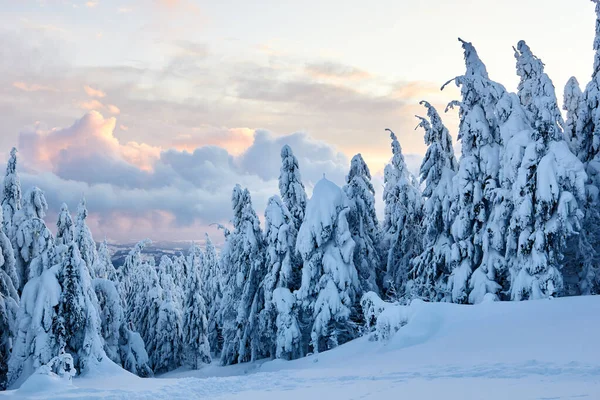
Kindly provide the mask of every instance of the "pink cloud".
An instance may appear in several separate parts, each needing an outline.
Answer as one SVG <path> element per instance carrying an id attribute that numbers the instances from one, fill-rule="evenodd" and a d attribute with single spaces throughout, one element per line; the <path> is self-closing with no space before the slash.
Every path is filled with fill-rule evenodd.
<path id="1" fill-rule="evenodd" d="M 104 109 L 104 105 L 99 101 L 95 99 L 94 99 L 87 101 L 83 101 L 78 104 L 79 108 L 90 111 L 96 111 Z"/>
<path id="2" fill-rule="evenodd" d="M 58 92 L 58 90 L 49 86 L 47 86 L 36 84 L 29 84 L 25 82 L 19 81 L 15 82 L 13 82 L 12 86 L 18 89 L 28 92 L 34 92 L 43 91 L 54 92 Z"/>
<path id="3" fill-rule="evenodd" d="M 91 97 L 104 98 L 106 95 L 106 93 L 99 89 L 92 88 L 91 86 L 85 85 L 83 88 L 87 95 Z"/>
<path id="4" fill-rule="evenodd" d="M 69 154 L 82 158 L 91 156 L 98 153 L 120 158 L 131 165 L 144 170 L 150 170 L 153 164 L 160 156 L 160 148 L 131 141 L 122 145 L 114 135 L 116 124 L 116 118 L 104 118 L 98 111 L 91 111 L 70 127 L 45 131 L 41 130 L 20 134 L 20 149 L 30 163 L 34 164 L 40 168 L 55 171 L 61 161 Z"/>
<path id="5" fill-rule="evenodd" d="M 112 114 L 116 115 L 120 114 L 120 109 L 116 106 L 112 104 L 108 104 L 106 107 L 108 111 Z"/>

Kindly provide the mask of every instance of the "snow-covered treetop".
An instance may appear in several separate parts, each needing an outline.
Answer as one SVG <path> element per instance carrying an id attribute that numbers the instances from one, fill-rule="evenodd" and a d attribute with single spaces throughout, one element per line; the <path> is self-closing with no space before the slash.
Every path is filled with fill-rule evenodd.
<path id="1" fill-rule="evenodd" d="M 86 200 L 83 196 L 77 208 L 77 224 L 79 225 L 83 225 L 84 221 L 86 220 L 88 216 L 88 212 L 86 204 Z"/>
<path id="2" fill-rule="evenodd" d="M 283 202 L 286 206 L 295 220 L 295 226 L 298 229 L 304 217 L 307 199 L 305 188 L 302 182 L 298 161 L 291 149 L 288 145 L 283 145 L 281 153 L 282 164 L 279 179 L 279 188 Z"/>
<path id="3" fill-rule="evenodd" d="M 454 152 L 452 141 L 452 137 L 449 131 L 443 123 L 435 107 L 426 101 L 421 101 L 420 104 L 427 108 L 427 114 L 429 121 L 422 117 L 417 116 L 421 123 L 416 127 L 422 127 L 425 131 L 424 139 L 426 144 L 430 145 L 437 142 L 446 157 L 446 162 L 445 166 L 452 170 L 457 170 L 458 164 Z"/>
<path id="4" fill-rule="evenodd" d="M 571 77 L 565 85 L 563 99 L 563 108 L 567 113 L 567 119 L 565 123 L 565 137 L 569 144 L 572 151 L 579 156 L 579 147 L 577 129 L 577 122 L 582 110 L 581 103 L 583 96 L 583 94 L 578 81 L 575 77 Z"/>
<path id="5" fill-rule="evenodd" d="M 401 146 L 394 132 L 390 129 L 385 129 L 390 133 L 390 137 L 392 140 L 391 144 L 393 156 L 391 162 L 392 166 L 398 171 L 400 176 L 406 174 L 408 174 L 408 170 L 406 165 Z"/>
<path id="6" fill-rule="evenodd" d="M 45 196 L 43 191 L 37 187 L 34 186 L 26 192 L 23 201 L 23 208 L 26 218 L 37 218 L 42 219 L 45 217 L 48 206 Z"/>
<path id="7" fill-rule="evenodd" d="M 565 85 L 563 101 L 563 110 L 567 111 L 572 110 L 578 107 L 579 103 L 582 93 L 579 83 L 576 77 L 572 76 Z"/>
<path id="8" fill-rule="evenodd" d="M 232 197 L 232 203 L 234 215 L 233 221 L 234 229 L 239 230 L 244 228 L 244 222 L 250 222 L 255 230 L 259 230 L 259 220 L 253 208 L 250 193 L 247 188 L 245 190 L 237 183 L 233 190 Z"/>
<path id="9" fill-rule="evenodd" d="M 336 223 L 340 210 L 347 207 L 347 198 L 339 186 L 323 177 L 314 187 L 313 194 L 307 206 L 305 218 L 301 226 L 298 236 L 297 249 L 303 256 L 310 255 L 315 249 L 314 245 L 321 246 L 330 239 L 333 233 L 332 228 Z"/>
<path id="10" fill-rule="evenodd" d="M 67 245 L 74 241 L 73 221 L 70 213 L 66 204 L 63 203 L 58 217 L 57 222 L 56 245 Z"/>
<path id="11" fill-rule="evenodd" d="M 7 165 L 2 197 L 1 203 L 5 216 L 4 225 L 8 226 L 12 224 L 12 219 L 14 215 L 21 207 L 21 197 L 22 197 L 20 181 L 16 171 L 17 165 L 17 148 L 12 148 Z"/>
<path id="12" fill-rule="evenodd" d="M 517 74 L 521 78 L 518 88 L 518 93 L 521 103 L 528 112 L 533 126 L 542 132 L 542 134 L 549 134 L 549 139 L 558 139 L 563 126 L 565 125 L 557 102 L 554 85 L 549 77 L 544 71 L 544 65 L 542 61 L 534 55 L 525 41 L 520 40 L 514 50 L 515 54 Z"/>
<path id="13" fill-rule="evenodd" d="M 7 176 L 11 174 L 15 174 L 16 173 L 17 159 L 17 148 L 13 147 L 10 152 L 10 156 L 9 160 L 7 164 L 6 175 Z"/>
<path id="14" fill-rule="evenodd" d="M 459 42 L 461 42 L 464 50 L 464 57 L 467 69 L 465 76 L 480 76 L 486 79 L 489 79 L 488 73 L 485 64 L 481 61 L 475 48 L 471 42 L 467 42 L 458 37 Z"/>
<path id="15" fill-rule="evenodd" d="M 596 30 L 594 42 L 594 45 L 593 45 L 595 53 L 594 64 L 594 69 L 593 76 L 597 74 L 600 69 L 600 0 L 592 0 L 596 5 L 595 9 L 596 15 Z"/>
<path id="16" fill-rule="evenodd" d="M 123 266 L 119 269 L 119 273 L 122 279 L 127 276 L 133 269 L 141 263 L 141 253 L 146 246 L 147 246 L 153 243 L 150 239 L 144 239 L 136 244 L 126 257 Z"/>
<path id="17" fill-rule="evenodd" d="M 365 177 L 369 179 L 363 179 L 368 188 L 371 193 L 374 193 L 374 189 L 371 180 L 371 176 L 370 171 L 368 167 L 361 154 L 359 153 L 352 158 L 349 172 L 345 182 L 350 183 L 355 177 Z"/>
<path id="18" fill-rule="evenodd" d="M 419 102 L 427 108 L 429 120 L 423 117 L 416 116 L 420 121 L 417 128 L 422 127 L 425 131 L 424 140 L 428 147 L 427 152 L 422 162 L 420 170 L 421 182 L 427 182 L 422 195 L 426 197 L 431 197 L 435 189 L 438 185 L 446 168 L 452 171 L 456 171 L 458 167 L 452 144 L 452 138 L 448 130 L 443 124 L 435 108 L 429 103 L 425 101 Z"/>

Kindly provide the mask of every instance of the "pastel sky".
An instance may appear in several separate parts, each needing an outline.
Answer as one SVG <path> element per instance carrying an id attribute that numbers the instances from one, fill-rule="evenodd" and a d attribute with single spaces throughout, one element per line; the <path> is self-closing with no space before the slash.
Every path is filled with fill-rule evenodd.
<path id="1" fill-rule="evenodd" d="M 524 38 L 544 63 L 562 101 L 562 89 L 570 76 L 576 76 L 584 87 L 592 70 L 595 15 L 592 1 L 536 0 L 475 1 L 469 0 L 379 0 L 368 2 L 355 0 L 251 1 L 129 0 L 22 0 L 0 2 L 0 157 L 4 160 L 12 146 L 19 146 L 23 187 L 35 184 L 45 190 L 50 205 L 49 224 L 64 200 L 73 209 L 84 193 L 91 213 L 90 224 L 96 237 L 128 242 L 146 237 L 163 240 L 200 240 L 207 230 L 220 240 L 210 223 L 230 220 L 229 197 L 235 182 L 250 188 L 258 214 L 262 216 L 268 197 L 277 193 L 280 147 L 287 142 L 298 156 L 308 192 L 323 173 L 341 186 L 352 156 L 360 151 L 373 171 L 379 210 L 383 168 L 390 155 L 389 140 L 383 128 L 392 128 L 399 136 L 409 164 L 416 171 L 425 148 L 414 114 L 423 112 L 418 100 L 429 100 L 442 110 L 447 102 L 458 97 L 457 88 L 439 89 L 443 83 L 464 71 L 458 36 L 474 43 L 492 78 L 514 91 L 517 84 L 512 46 Z M 455 110 L 442 115 L 452 133 L 458 129 Z"/>

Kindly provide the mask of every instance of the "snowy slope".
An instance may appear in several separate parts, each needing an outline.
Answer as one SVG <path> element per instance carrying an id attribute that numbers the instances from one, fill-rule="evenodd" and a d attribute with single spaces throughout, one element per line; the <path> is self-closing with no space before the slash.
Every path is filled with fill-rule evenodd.
<path id="1" fill-rule="evenodd" d="M 78 378 L 69 386 L 37 376 L 25 383 L 21 389 L 0 394 L 0 399 L 72 399 L 79 398 L 136 399 L 190 399 L 195 398 L 218 399 L 379 399 L 383 398 L 487 400 L 500 399 L 600 399 L 600 296 L 592 296 L 521 302 L 485 303 L 475 306 L 416 302 L 403 312 L 409 316 L 408 323 L 386 343 L 370 341 L 364 336 L 332 351 L 290 362 L 274 361 L 225 367 L 211 366 L 199 371 L 177 371 L 155 379 L 140 379 L 106 363 L 97 373 Z"/>

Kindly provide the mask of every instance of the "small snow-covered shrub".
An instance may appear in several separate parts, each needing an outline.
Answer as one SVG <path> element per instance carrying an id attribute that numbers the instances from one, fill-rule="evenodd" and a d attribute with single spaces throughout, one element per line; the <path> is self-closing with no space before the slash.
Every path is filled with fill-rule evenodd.
<path id="1" fill-rule="evenodd" d="M 383 301 L 375 292 L 368 292 L 361 298 L 361 303 L 367 327 L 371 333 L 371 340 L 388 340 L 402 327 L 407 324 L 409 315 L 409 306 L 405 306 L 395 303 L 390 303 Z"/>

